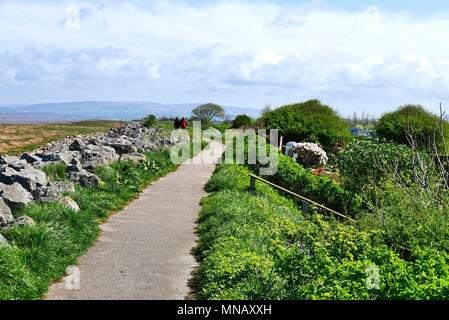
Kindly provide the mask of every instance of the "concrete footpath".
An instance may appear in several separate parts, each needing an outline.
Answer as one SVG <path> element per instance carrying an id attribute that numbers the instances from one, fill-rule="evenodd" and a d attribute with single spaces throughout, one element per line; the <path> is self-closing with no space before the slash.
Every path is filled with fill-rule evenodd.
<path id="1" fill-rule="evenodd" d="M 197 264 L 190 251 L 195 245 L 196 237 L 194 233 L 195 222 L 201 208 L 198 202 L 207 194 L 204 190 L 204 186 L 209 179 L 224 148 L 220 142 L 211 141 L 209 150 L 204 151 L 196 157 L 195 162 L 202 159 L 201 164 L 184 163 L 175 171 L 162 178 L 144 190 L 140 197 L 131 203 L 122 211 L 111 216 L 108 221 L 100 226 L 103 232 L 94 246 L 89 249 L 88 253 L 79 259 L 79 281 L 77 272 L 68 278 L 51 286 L 46 299 L 148 299 L 153 300 L 166 299 L 170 300 L 183 299 L 189 294 L 188 280 Z"/>

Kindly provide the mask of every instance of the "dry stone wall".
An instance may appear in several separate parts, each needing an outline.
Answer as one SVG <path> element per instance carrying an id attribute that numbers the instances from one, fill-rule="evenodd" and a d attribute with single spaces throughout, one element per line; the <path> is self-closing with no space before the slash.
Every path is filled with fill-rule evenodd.
<path id="1" fill-rule="evenodd" d="M 177 141 L 170 139 L 167 133 L 158 128 L 145 128 L 142 121 L 133 121 L 117 129 L 112 129 L 107 133 L 81 135 L 65 138 L 59 141 L 50 143 L 39 148 L 32 152 L 23 153 L 19 156 L 0 155 L 0 230 L 16 225 L 33 224 L 32 219 L 24 216 L 14 219 L 13 213 L 19 211 L 26 205 L 38 202 L 61 202 L 75 211 L 79 210 L 78 205 L 69 197 L 62 197 L 61 194 L 65 192 L 75 192 L 74 183 L 91 188 L 100 182 L 100 178 L 91 172 L 96 167 L 106 165 L 114 161 L 123 160 L 141 161 L 145 160 L 145 156 L 137 151 L 155 151 L 163 147 L 172 147 Z M 67 166 L 66 173 L 67 181 L 55 181 L 49 182 L 45 173 L 41 169 L 48 165 L 58 163 L 62 162 Z M 0 237 L 0 242 L 4 245 L 6 240 Z"/>

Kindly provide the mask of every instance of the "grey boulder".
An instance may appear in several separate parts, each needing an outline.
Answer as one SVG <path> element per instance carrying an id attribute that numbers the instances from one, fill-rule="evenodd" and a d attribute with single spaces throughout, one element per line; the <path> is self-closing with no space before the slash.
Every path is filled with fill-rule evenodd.
<path id="1" fill-rule="evenodd" d="M 27 225 L 31 226 L 35 225 L 35 221 L 31 218 L 27 216 L 22 216 L 16 219 L 15 218 L 14 225 L 17 226 L 22 226 Z"/>
<path id="2" fill-rule="evenodd" d="M 131 141 L 125 136 L 123 136 L 116 139 L 111 139 L 103 140 L 99 141 L 102 145 L 111 147 L 115 150 L 117 154 L 121 155 L 126 154 L 137 152 L 137 147 L 133 145 Z"/>
<path id="3" fill-rule="evenodd" d="M 94 169 L 98 167 L 118 160 L 120 156 L 116 152 L 114 148 L 107 146 L 99 146 L 91 144 L 87 145 L 85 150 L 82 151 L 81 156 L 81 164 L 84 169 Z"/>
<path id="4" fill-rule="evenodd" d="M 43 186 L 47 184 L 47 178 L 45 172 L 31 167 L 27 167 L 18 171 L 15 175 L 11 176 L 11 183 L 18 183 L 24 187 L 24 188 L 30 192 L 34 191 L 39 187 Z"/>
<path id="5" fill-rule="evenodd" d="M 6 204 L 3 199 L 3 198 L 0 197 L 0 225 L 5 224 L 10 221 L 14 220 L 14 218 L 9 207 Z"/>
<path id="6" fill-rule="evenodd" d="M 8 241 L 0 234 L 0 248 L 3 247 L 10 247 L 10 245 Z"/>
<path id="7" fill-rule="evenodd" d="M 91 188 L 96 186 L 101 182 L 100 178 L 96 175 L 87 171 L 87 170 L 83 169 L 81 165 L 77 164 L 69 166 L 66 169 L 66 177 L 71 181 L 80 185 L 84 187 L 91 187 Z"/>
<path id="8" fill-rule="evenodd" d="M 40 161 L 43 159 L 32 153 L 24 153 L 21 155 L 21 159 L 26 161 L 28 163 L 33 164 L 38 161 Z"/>
<path id="9" fill-rule="evenodd" d="M 19 158 L 15 156 L 4 155 L 0 155 L 0 164 L 9 164 L 18 160 L 19 160 Z"/>
<path id="10" fill-rule="evenodd" d="M 0 168 L 0 183 L 7 184 L 12 184 L 12 177 L 16 176 L 18 173 L 16 170 L 8 166 L 3 166 L 5 167 Z"/>
<path id="11" fill-rule="evenodd" d="M 54 202 L 59 200 L 62 193 L 67 192 L 73 193 L 75 190 L 73 183 L 69 182 L 58 181 L 54 181 L 45 186 L 42 186 L 33 191 L 32 194 L 36 201 L 45 202 Z"/>
<path id="12" fill-rule="evenodd" d="M 80 211 L 80 209 L 77 203 L 70 197 L 66 196 L 67 197 L 64 197 L 59 201 L 67 207 L 71 209 L 76 212 Z"/>
<path id="13" fill-rule="evenodd" d="M 32 194 L 25 189 L 18 183 L 13 183 L 12 185 L 0 186 L 0 195 L 3 199 L 7 206 L 13 210 L 11 211 L 16 211 L 22 209 L 25 205 L 32 204 L 33 200 Z"/>
<path id="14" fill-rule="evenodd" d="M 132 153 L 126 154 L 121 155 L 120 160 L 123 161 L 128 161 L 139 162 L 144 161 L 146 160 L 146 156 L 143 154 L 135 152 L 136 153 Z"/>

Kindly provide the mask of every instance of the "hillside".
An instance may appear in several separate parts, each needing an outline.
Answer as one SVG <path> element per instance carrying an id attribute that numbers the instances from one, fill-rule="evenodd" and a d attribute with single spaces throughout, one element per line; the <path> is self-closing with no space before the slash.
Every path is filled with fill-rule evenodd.
<path id="1" fill-rule="evenodd" d="M 191 116 L 191 110 L 202 103 L 196 103 L 168 105 L 150 102 L 116 102 L 94 101 L 83 101 L 79 102 L 50 103 L 29 105 L 0 106 L 0 123 L 27 123 L 65 121 L 75 121 L 96 119 L 113 120 L 130 120 L 143 118 L 149 114 L 153 114 L 158 117 L 165 116 Z M 259 110 L 255 109 L 223 106 L 227 114 L 235 116 L 236 115 L 245 113 L 251 116 L 255 117 L 259 115 Z"/>

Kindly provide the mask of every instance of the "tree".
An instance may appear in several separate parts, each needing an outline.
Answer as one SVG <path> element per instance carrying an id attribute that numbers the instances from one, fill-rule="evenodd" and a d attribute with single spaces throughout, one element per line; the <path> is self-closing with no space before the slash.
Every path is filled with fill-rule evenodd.
<path id="1" fill-rule="evenodd" d="M 308 142 L 320 143 L 326 152 L 333 151 L 336 145 L 343 145 L 352 139 L 348 124 L 337 115 L 336 111 L 317 100 L 310 100 L 305 102 L 284 106 L 276 109 L 268 113 L 261 117 L 267 129 L 278 129 L 280 135 L 284 136 L 285 141 Z"/>
<path id="2" fill-rule="evenodd" d="M 232 128 L 238 129 L 243 127 L 247 128 L 252 126 L 254 120 L 245 114 L 243 115 L 238 115 L 234 120 L 232 124 Z"/>
<path id="3" fill-rule="evenodd" d="M 156 122 L 156 117 L 153 115 L 151 114 L 146 117 L 143 125 L 148 128 L 153 127 L 156 125 L 157 121 Z"/>
<path id="4" fill-rule="evenodd" d="M 225 113 L 224 109 L 220 106 L 212 103 L 208 103 L 208 104 L 201 105 L 192 110 L 193 117 L 200 120 L 203 124 L 207 124 L 211 123 L 214 118 L 219 118 L 223 119 L 225 117 Z"/>
<path id="5" fill-rule="evenodd" d="M 398 108 L 396 111 L 384 114 L 379 120 L 376 126 L 376 132 L 379 137 L 393 141 L 398 144 L 402 144 L 411 145 L 410 136 L 412 136 L 416 144 L 417 148 L 429 148 L 429 145 L 434 144 L 440 149 L 443 148 L 444 143 L 442 137 L 447 138 L 449 133 L 449 123 L 442 117 L 440 119 L 434 114 L 426 110 L 420 105 L 405 105 Z M 441 122 L 441 135 L 436 134 L 437 122 Z"/>

